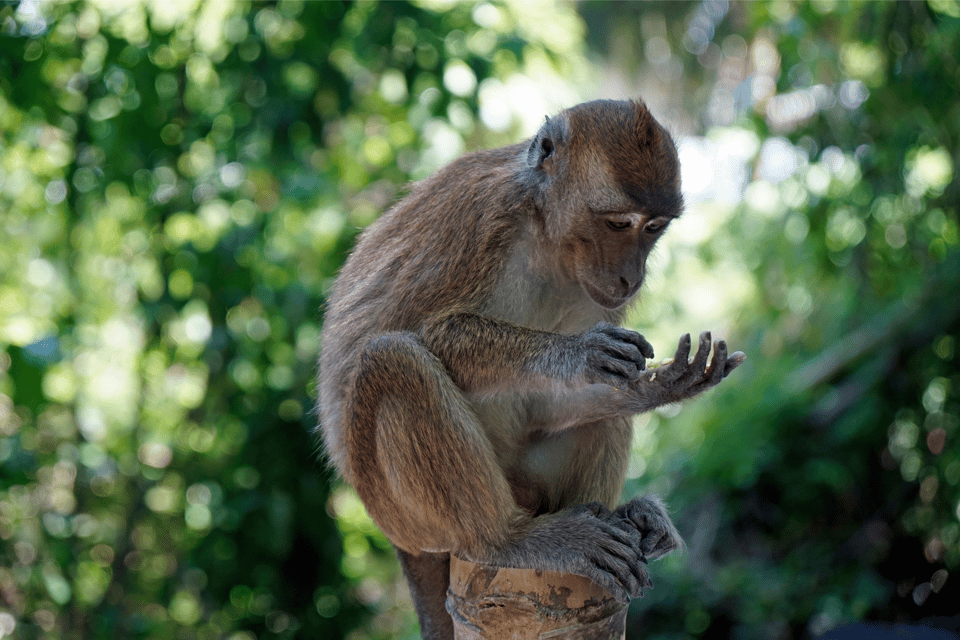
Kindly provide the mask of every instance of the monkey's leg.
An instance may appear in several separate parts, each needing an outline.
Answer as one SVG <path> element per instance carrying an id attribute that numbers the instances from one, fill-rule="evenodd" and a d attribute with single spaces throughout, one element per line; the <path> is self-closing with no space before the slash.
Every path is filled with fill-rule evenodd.
<path id="1" fill-rule="evenodd" d="M 507 539 L 511 523 L 517 519 L 518 511 L 488 439 L 469 406 L 437 361 L 411 334 L 379 335 L 364 348 L 355 381 L 345 435 L 349 447 L 352 482 L 371 516 L 395 546 L 410 588 L 424 638 L 435 640 L 453 639 L 453 623 L 445 608 L 449 577 L 449 551 L 497 546 Z"/>
<path id="2" fill-rule="evenodd" d="M 579 507 L 556 514 L 532 518 L 517 506 L 487 431 L 496 432 L 496 425 L 485 427 L 439 361 L 412 335 L 397 333 L 378 336 L 363 349 L 347 416 L 346 440 L 350 451 L 351 480 L 373 519 L 393 543 L 410 554 L 449 551 L 480 563 L 572 573 L 589 577 L 623 602 L 639 595 L 643 584 L 638 531 L 606 510 Z"/>
<path id="3" fill-rule="evenodd" d="M 449 585 L 450 557 L 448 553 L 432 553 L 424 552 L 419 555 L 410 554 L 396 546 L 397 555 L 401 566 L 406 576 L 420 624 L 422 637 L 431 640 L 440 640 L 454 637 L 453 623 L 445 607 Z"/>
<path id="4" fill-rule="evenodd" d="M 599 502 L 611 508 L 619 502 L 629 460 L 629 455 L 633 434 L 631 422 L 627 418 L 619 417 L 585 423 L 556 435 L 569 453 L 570 458 L 564 465 L 564 469 L 555 481 L 551 499 L 552 511 L 584 503 Z"/>
<path id="5" fill-rule="evenodd" d="M 491 443 L 467 400 L 449 378 L 440 363 L 412 334 L 393 333 L 377 336 L 366 345 L 361 355 L 347 418 L 346 438 L 350 454 L 351 480 L 373 518 L 395 545 L 410 552 L 467 549 L 502 544 L 509 536 L 509 525 L 522 514 L 514 500 Z"/>
<path id="6" fill-rule="evenodd" d="M 586 503 L 599 500 L 605 504 L 614 504 L 621 494 L 632 436 L 631 422 L 621 417 L 608 420 L 584 424 L 559 435 L 570 440 L 569 446 L 575 456 L 567 466 L 569 471 L 561 477 L 557 485 L 561 507 L 567 504 Z M 644 496 L 635 499 L 617 508 L 612 514 L 636 530 L 640 537 L 641 564 L 645 565 L 648 561 L 657 559 L 669 552 L 682 546 L 682 541 L 661 501 L 655 496 Z M 647 586 L 652 586 L 644 566 L 638 566 L 638 571 L 643 574 Z"/>
<path id="7" fill-rule="evenodd" d="M 501 560 L 498 556 L 504 550 L 491 550 L 483 560 L 490 565 L 521 566 L 586 575 L 623 603 L 642 594 L 642 589 L 651 586 L 641 550 L 642 533 L 633 523 L 610 511 L 606 506 L 615 504 L 621 493 L 632 433 L 630 422 L 620 418 L 585 424 L 549 436 L 542 446 L 535 445 L 529 453 L 535 457 L 551 458 L 558 448 L 566 451 L 569 457 L 559 454 L 563 461 L 557 463 L 562 470 L 545 484 L 545 502 L 550 513 L 532 520 L 529 525 L 529 533 L 515 542 L 509 550 L 513 557 Z"/>

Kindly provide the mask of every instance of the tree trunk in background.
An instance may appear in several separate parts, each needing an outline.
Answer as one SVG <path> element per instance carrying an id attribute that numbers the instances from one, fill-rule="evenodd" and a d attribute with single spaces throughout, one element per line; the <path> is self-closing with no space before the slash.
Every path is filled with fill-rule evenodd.
<path id="1" fill-rule="evenodd" d="M 613 599 L 606 591 L 585 577 L 574 575 L 524 569 L 493 567 L 451 557 L 451 579 L 447 607 L 453 617 L 456 640 L 536 640 L 541 639 L 586 640 L 624 639 L 627 607 Z"/>

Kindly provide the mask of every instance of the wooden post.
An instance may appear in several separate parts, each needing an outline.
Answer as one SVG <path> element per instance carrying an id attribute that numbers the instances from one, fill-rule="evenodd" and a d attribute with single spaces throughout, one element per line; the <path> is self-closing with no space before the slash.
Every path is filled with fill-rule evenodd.
<path id="1" fill-rule="evenodd" d="M 451 556 L 450 585 L 446 606 L 454 621 L 455 640 L 624 640 L 627 606 L 617 602 L 603 589 L 587 578 L 575 575 L 525 569 L 501 568 L 478 564 Z"/>

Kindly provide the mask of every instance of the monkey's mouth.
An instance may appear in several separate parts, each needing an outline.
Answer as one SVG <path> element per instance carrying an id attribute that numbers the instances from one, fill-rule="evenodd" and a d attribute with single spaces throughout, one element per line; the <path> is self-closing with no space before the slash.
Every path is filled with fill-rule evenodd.
<path id="1" fill-rule="evenodd" d="M 612 295 L 608 292 L 597 286 L 587 279 L 581 279 L 580 283 L 582 288 L 593 301 L 599 305 L 607 309 L 616 309 L 622 306 L 632 298 L 633 294 L 624 296 L 618 295 Z"/>

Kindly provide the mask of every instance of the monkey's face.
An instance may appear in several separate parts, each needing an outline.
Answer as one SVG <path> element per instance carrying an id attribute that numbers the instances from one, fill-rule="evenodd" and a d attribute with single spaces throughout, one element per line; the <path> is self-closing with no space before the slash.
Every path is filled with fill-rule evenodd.
<path id="1" fill-rule="evenodd" d="M 609 310 L 620 307 L 634 296 L 642 284 L 648 255 L 669 224 L 682 210 L 678 157 L 670 136 L 652 117 L 643 104 L 632 102 L 597 101 L 577 106 L 546 123 L 531 146 L 529 158 L 539 160 L 534 165 L 543 173 L 546 190 L 544 203 L 560 245 L 564 271 L 572 276 L 593 301 Z"/>
<path id="2" fill-rule="evenodd" d="M 641 286 L 646 273 L 645 265 L 651 249 L 664 232 L 672 217 L 640 210 L 606 209 L 597 210 L 591 209 L 585 214 L 582 226 L 575 232 L 574 240 L 567 247 L 577 281 L 588 296 L 597 304 L 608 309 L 615 309 L 625 304 L 635 295 Z"/>

